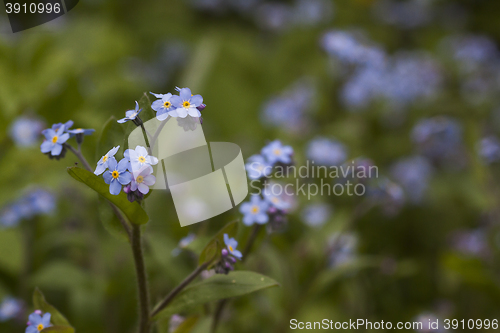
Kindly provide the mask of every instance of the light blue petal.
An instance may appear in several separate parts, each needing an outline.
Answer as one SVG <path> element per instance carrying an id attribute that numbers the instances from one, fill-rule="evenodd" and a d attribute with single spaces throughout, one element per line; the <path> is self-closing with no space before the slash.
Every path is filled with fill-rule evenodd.
<path id="1" fill-rule="evenodd" d="M 116 121 L 119 123 L 124 123 L 128 121 L 130 119 L 126 118 L 123 118 Z"/>
<path id="2" fill-rule="evenodd" d="M 95 175 L 99 175 L 103 173 L 106 169 L 106 166 L 103 164 L 98 164 L 94 172 Z"/>
<path id="3" fill-rule="evenodd" d="M 107 162 L 109 170 L 113 171 L 116 170 L 117 162 L 115 158 L 114 157 L 110 157 Z"/>
<path id="4" fill-rule="evenodd" d="M 47 153 L 51 151 L 54 144 L 50 141 L 44 141 L 40 146 L 42 154 L 43 153 Z"/>
<path id="5" fill-rule="evenodd" d="M 32 326 L 28 326 L 25 331 L 25 333 L 39 333 L 39 332 L 36 326 L 34 325 L 30 325 Z"/>
<path id="6" fill-rule="evenodd" d="M 163 121 L 169 117 L 169 113 L 167 112 L 162 113 L 158 112 L 156 117 L 159 121 Z"/>
<path id="7" fill-rule="evenodd" d="M 203 102 L 203 98 L 200 94 L 192 96 L 190 102 L 192 103 L 190 104 L 195 104 L 196 106 L 200 106 Z"/>
<path id="8" fill-rule="evenodd" d="M 35 313 L 33 313 L 29 315 L 28 319 L 31 324 L 36 326 L 42 322 L 42 317 L 39 315 Z"/>
<path id="9" fill-rule="evenodd" d="M 46 129 L 42 131 L 42 133 L 45 137 L 47 140 L 51 140 L 56 134 L 56 133 L 53 129 L 49 128 L 50 129 Z"/>
<path id="10" fill-rule="evenodd" d="M 174 95 L 170 100 L 173 106 L 178 107 L 176 108 L 182 107 L 183 100 L 182 99 L 180 96 Z"/>
<path id="11" fill-rule="evenodd" d="M 136 113 L 134 110 L 129 110 L 127 111 L 126 112 L 126 118 L 130 118 L 132 115 Z"/>
<path id="12" fill-rule="evenodd" d="M 149 93 L 153 95 L 157 98 L 162 98 L 163 94 L 156 94 L 152 92 Z"/>
<path id="13" fill-rule="evenodd" d="M 62 151 L 63 147 L 61 144 L 57 143 L 53 146 L 53 147 L 51 151 L 51 155 L 53 156 L 57 156 L 60 155 L 61 151 Z"/>
<path id="14" fill-rule="evenodd" d="M 121 146 L 115 146 L 117 147 L 113 147 L 108 153 L 108 156 L 111 157 L 115 155 L 120 147 Z"/>
<path id="15" fill-rule="evenodd" d="M 182 108 L 177 108 L 176 111 L 178 115 L 178 117 L 182 118 L 186 118 L 188 114 L 187 110 L 185 108 L 181 107 Z"/>
<path id="16" fill-rule="evenodd" d="M 164 106 L 164 102 L 160 99 L 158 100 L 156 100 L 152 103 L 151 108 L 156 111 L 159 112 L 165 109 Z"/>
<path id="17" fill-rule="evenodd" d="M 254 222 L 253 216 L 249 214 L 243 217 L 243 223 L 248 226 L 251 226 Z"/>
<path id="18" fill-rule="evenodd" d="M 121 192 L 122 186 L 117 180 L 113 180 L 110 185 L 110 193 L 114 195 L 118 195 Z"/>
<path id="19" fill-rule="evenodd" d="M 110 184 L 112 180 L 112 173 L 109 171 L 108 171 L 103 174 L 103 177 L 106 184 Z"/>
<path id="20" fill-rule="evenodd" d="M 47 313 L 44 314 L 42 318 L 42 323 L 45 327 L 49 327 L 50 325 L 51 314 L 47 312 Z"/>
<path id="21" fill-rule="evenodd" d="M 243 203 L 240 207 L 240 209 L 239 209 L 242 214 L 248 214 L 250 212 L 252 204 L 248 202 Z"/>
<path id="22" fill-rule="evenodd" d="M 65 142 L 69 139 L 70 135 L 68 133 L 64 133 L 64 134 L 58 137 L 57 143 L 61 144 Z"/>
<path id="23" fill-rule="evenodd" d="M 116 168 L 117 171 L 121 173 L 127 170 L 129 165 L 129 160 L 127 158 L 123 158 L 118 164 Z"/>
<path id="24" fill-rule="evenodd" d="M 128 159 L 129 161 L 130 159 L 130 154 L 129 156 L 130 150 L 131 149 L 126 149 L 124 152 L 124 158 Z"/>
<path id="25" fill-rule="evenodd" d="M 132 177 L 130 173 L 128 172 L 124 172 L 119 174 L 121 175 L 118 177 L 118 182 L 122 185 L 126 185 L 130 183 L 132 179 Z"/>
<path id="26" fill-rule="evenodd" d="M 228 234 L 224 234 L 224 241 L 226 245 L 230 245 L 227 243 L 229 243 L 229 239 Z"/>
<path id="27" fill-rule="evenodd" d="M 194 107 L 193 108 L 189 108 L 188 114 L 192 117 L 196 118 L 201 116 L 201 114 L 199 110 Z"/>
<path id="28" fill-rule="evenodd" d="M 135 101 L 136 107 L 135 106 L 135 111 L 138 111 L 139 109 L 139 105 L 137 101 Z"/>
<path id="29" fill-rule="evenodd" d="M 264 224 L 268 222 L 269 218 L 269 216 L 265 213 L 260 213 L 255 215 L 255 219 L 258 224 Z"/>
<path id="30" fill-rule="evenodd" d="M 189 101 L 192 96 L 191 91 L 189 88 L 183 88 L 180 90 L 180 94 L 179 94 L 183 101 Z"/>
<path id="31" fill-rule="evenodd" d="M 232 253 L 233 255 L 239 259 L 243 258 L 242 257 L 242 253 L 238 250 L 234 250 Z"/>

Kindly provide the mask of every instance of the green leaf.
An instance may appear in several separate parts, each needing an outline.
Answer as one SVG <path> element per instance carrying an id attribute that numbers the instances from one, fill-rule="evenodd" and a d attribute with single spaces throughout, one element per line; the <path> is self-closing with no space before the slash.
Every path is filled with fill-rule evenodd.
<path id="1" fill-rule="evenodd" d="M 71 326 L 67 319 L 54 307 L 48 303 L 47 303 L 43 294 L 38 288 L 36 288 L 33 295 L 33 302 L 35 309 L 38 309 L 45 313 L 47 312 L 51 313 L 51 321 L 54 325 L 58 326 L 62 326 L 71 327 Z M 64 332 L 66 331 L 61 331 Z"/>
<path id="2" fill-rule="evenodd" d="M 21 230 L 17 228 L 6 229 L 0 230 L 0 253 L 9 254 L 7 255 L 0 255 L 0 270 L 3 270 L 13 275 L 19 274 L 22 268 L 24 261 L 24 251 Z"/>
<path id="3" fill-rule="evenodd" d="M 199 265 L 206 263 L 206 262 L 215 258 L 214 263 L 216 262 L 218 257 L 222 254 L 220 253 L 224 243 L 224 234 L 228 234 L 229 237 L 235 237 L 238 227 L 238 221 L 233 221 L 224 226 L 210 241 L 205 247 L 201 253 L 199 259 Z M 211 266 L 207 267 L 210 268 Z"/>
<path id="4" fill-rule="evenodd" d="M 75 331 L 73 327 L 67 326 L 57 325 L 59 326 L 53 326 L 46 328 L 41 331 L 41 333 L 47 333 L 51 332 L 58 333 L 74 333 Z"/>
<path id="5" fill-rule="evenodd" d="M 131 222 L 135 224 L 144 224 L 148 222 L 149 218 L 146 212 L 142 208 L 139 203 L 135 202 L 132 203 L 128 201 L 126 194 L 122 192 L 118 195 L 112 195 L 109 191 L 109 185 L 106 184 L 103 179 L 86 170 L 76 167 L 70 167 L 66 169 L 70 175 L 75 179 L 85 184 L 119 208 L 129 220 Z"/>
<path id="6" fill-rule="evenodd" d="M 222 299 L 245 295 L 250 293 L 279 285 L 275 280 L 257 273 L 248 271 L 236 271 L 226 275 L 220 275 L 218 274 L 196 284 L 194 284 L 184 290 L 173 300 L 171 304 L 155 316 L 155 319 L 162 318 L 173 314 L 192 311 L 202 304 Z"/>
<path id="7" fill-rule="evenodd" d="M 117 123 L 117 119 L 112 115 L 105 123 L 102 128 L 98 141 L 96 152 L 96 160 L 98 160 L 105 154 L 113 147 L 120 145 L 121 147 L 120 151 L 125 148 L 124 145 L 126 143 L 125 136 L 125 131 L 123 125 Z"/>
<path id="8" fill-rule="evenodd" d="M 199 318 L 198 316 L 192 316 L 190 317 L 185 319 L 177 328 L 174 332 L 175 333 L 190 333 L 195 326 L 198 322 Z"/>

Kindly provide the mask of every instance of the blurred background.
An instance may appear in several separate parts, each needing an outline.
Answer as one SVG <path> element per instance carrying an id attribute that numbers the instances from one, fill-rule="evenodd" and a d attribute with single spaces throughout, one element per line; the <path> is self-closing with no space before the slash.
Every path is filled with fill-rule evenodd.
<path id="1" fill-rule="evenodd" d="M 131 252 L 109 209 L 93 192 L 67 175 L 66 168 L 79 161 L 71 154 L 56 162 L 40 152 L 40 130 L 73 119 L 76 128 L 95 128 L 95 134 L 86 137 L 82 149 L 92 167 L 112 146 L 121 145 L 134 124 L 116 126 L 110 134 L 103 135 L 102 126 L 112 115 L 118 119 L 139 100 L 145 120 L 154 117 L 145 94 L 174 92 L 176 86 L 189 88 L 204 97 L 203 128 L 208 141 L 225 141 L 239 144 L 245 158 L 258 153 L 267 142 L 277 139 L 293 148 L 296 166 L 305 165 L 307 160 L 331 167 L 352 163 L 378 166 L 378 178 L 368 180 L 366 196 L 294 196 L 287 225 L 278 232 L 261 232 L 247 261 L 235 268 L 256 271 L 276 279 L 282 286 L 230 301 L 224 310 L 218 332 L 288 332 L 290 318 L 306 321 L 364 319 L 375 321 L 410 321 L 423 318 L 496 319 L 500 298 L 499 269 L 500 159 L 500 33 L 498 1 L 394 0 L 307 0 L 281 1 L 261 0 L 81 1 L 71 12 L 51 22 L 20 33 L 9 33 L 7 15 L 0 16 L 0 139 L 0 332 L 24 332 L 27 315 L 32 312 L 31 295 L 37 285 L 79 332 L 136 332 L 136 285 Z M 241 216 L 237 208 L 205 222 L 180 228 L 170 195 L 163 193 L 147 204 L 151 220 L 145 231 L 146 258 L 153 303 L 160 299 L 195 268 L 197 260 L 189 241 L 203 243 L 226 223 Z M 186 313 L 160 323 L 157 332 L 175 332 L 175 326 Z M 251 229 L 241 225 L 237 239 L 244 245 Z M 209 305 L 207 317 L 215 306 Z"/>

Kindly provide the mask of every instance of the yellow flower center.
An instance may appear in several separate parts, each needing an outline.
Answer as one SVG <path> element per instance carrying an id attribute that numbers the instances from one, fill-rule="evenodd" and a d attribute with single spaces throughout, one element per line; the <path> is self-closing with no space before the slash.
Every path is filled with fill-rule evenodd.
<path id="1" fill-rule="evenodd" d="M 164 107 L 165 108 L 170 108 L 171 106 L 171 102 L 170 101 L 166 101 L 166 103 L 165 101 L 163 105 Z"/>
<path id="2" fill-rule="evenodd" d="M 233 253 L 233 247 L 232 246 L 228 246 L 228 247 L 231 253 L 232 251 Z"/>
<path id="3" fill-rule="evenodd" d="M 103 163 L 107 161 L 108 157 L 106 154 L 103 158 Z"/>
<path id="4" fill-rule="evenodd" d="M 184 101 L 183 104 L 184 109 L 185 108 L 189 108 L 190 106 L 190 102 L 188 101 Z"/>
<path id="5" fill-rule="evenodd" d="M 270 200 L 274 203 L 278 203 L 279 201 L 279 199 L 275 197 L 274 197 Z"/>
<path id="6" fill-rule="evenodd" d="M 42 331 L 44 329 L 44 325 L 43 324 L 39 324 L 37 327 L 37 328 L 38 331 Z"/>
<path id="7" fill-rule="evenodd" d="M 144 156 L 140 156 L 139 155 L 138 160 L 140 163 L 145 163 L 146 161 L 145 157 Z"/>
<path id="8" fill-rule="evenodd" d="M 255 214 L 259 212 L 259 207 L 257 206 L 253 206 L 251 211 L 254 215 Z"/>
<path id="9" fill-rule="evenodd" d="M 58 136 L 54 136 L 52 139 L 52 143 L 56 143 L 58 139 Z"/>
<path id="10" fill-rule="evenodd" d="M 280 155 L 281 154 L 281 150 L 279 149 L 274 149 L 273 153 L 276 155 Z"/>
<path id="11" fill-rule="evenodd" d="M 142 183 L 144 180 L 143 176 L 138 176 L 136 180 L 137 183 Z"/>
<path id="12" fill-rule="evenodd" d="M 81 131 L 82 129 L 83 128 L 78 128 L 77 131 Z"/>
<path id="13" fill-rule="evenodd" d="M 115 171 L 112 172 L 112 177 L 115 179 L 119 177 L 119 172 L 115 170 Z"/>

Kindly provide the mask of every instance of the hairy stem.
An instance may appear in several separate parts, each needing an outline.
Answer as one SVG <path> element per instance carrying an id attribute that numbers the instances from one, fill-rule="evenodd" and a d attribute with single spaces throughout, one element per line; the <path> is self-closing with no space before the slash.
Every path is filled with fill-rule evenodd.
<path id="1" fill-rule="evenodd" d="M 136 272 L 137 277 L 138 289 L 140 322 L 139 323 L 139 333 L 148 333 L 150 328 L 149 313 L 149 294 L 147 284 L 147 279 L 144 261 L 141 236 L 140 225 L 132 225 L 132 248 Z"/>
<path id="2" fill-rule="evenodd" d="M 208 267 L 211 261 L 209 261 L 199 266 L 188 276 L 176 287 L 157 305 L 151 313 L 151 317 L 155 316 L 169 304 L 179 292 L 180 292 L 188 285 L 204 270 Z"/>

